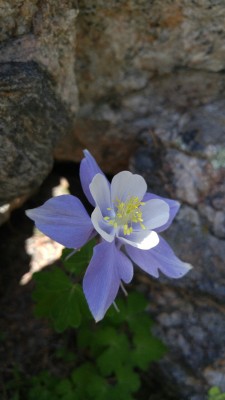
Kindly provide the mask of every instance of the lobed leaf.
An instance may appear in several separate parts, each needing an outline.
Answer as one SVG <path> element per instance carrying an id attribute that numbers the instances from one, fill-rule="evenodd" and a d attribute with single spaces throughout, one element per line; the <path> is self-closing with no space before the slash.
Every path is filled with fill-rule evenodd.
<path id="1" fill-rule="evenodd" d="M 70 327 L 74 327 L 75 328 L 79 326 L 81 321 L 81 310 L 87 309 L 86 303 L 81 289 L 79 284 L 73 284 L 65 273 L 57 267 L 56 267 L 50 271 L 41 271 L 33 275 L 36 283 L 36 287 L 33 293 L 33 298 L 35 301 L 35 314 L 40 317 L 46 317 L 51 320 L 56 331 L 61 332 Z"/>
<path id="2" fill-rule="evenodd" d="M 166 351 L 165 345 L 157 338 L 152 336 L 150 332 L 147 332 L 143 335 L 138 335 L 134 336 L 133 340 L 134 348 L 130 354 L 131 360 L 133 365 L 138 367 L 143 370 L 147 370 L 147 369 L 151 361 L 156 361 L 162 358 Z"/>
<path id="3" fill-rule="evenodd" d="M 82 275 L 85 271 L 90 262 L 91 259 L 93 254 L 93 249 L 96 244 L 96 243 L 95 239 L 93 239 L 90 241 L 80 249 L 79 249 L 72 255 L 71 256 L 72 252 L 71 249 L 64 249 L 62 253 L 62 259 L 61 257 L 64 266 L 67 271 L 77 276 Z"/>

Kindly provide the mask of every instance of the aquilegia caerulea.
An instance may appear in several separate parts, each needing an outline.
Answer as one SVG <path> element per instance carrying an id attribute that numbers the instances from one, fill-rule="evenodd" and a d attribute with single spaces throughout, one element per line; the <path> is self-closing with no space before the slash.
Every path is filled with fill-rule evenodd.
<path id="1" fill-rule="evenodd" d="M 27 216 L 34 220 L 38 229 L 54 240 L 69 248 L 77 249 L 81 247 L 95 235 L 100 234 L 100 242 L 95 246 L 93 255 L 83 280 L 83 288 L 90 310 L 96 321 L 101 320 L 110 306 L 114 301 L 122 281 L 128 284 L 133 278 L 133 266 L 132 261 L 146 272 L 155 277 L 159 276 L 159 270 L 169 277 L 178 279 L 188 272 L 191 266 L 178 259 L 164 239 L 157 234 L 168 228 L 179 209 L 179 202 L 147 193 L 147 185 L 144 179 L 139 175 L 126 171 L 121 172 L 113 177 L 111 185 L 90 153 L 85 149 L 85 158 L 81 161 L 80 170 L 80 177 L 83 190 L 88 200 L 95 207 L 90 217 L 79 199 L 71 195 L 63 195 L 52 198 L 38 208 L 26 211 Z"/>

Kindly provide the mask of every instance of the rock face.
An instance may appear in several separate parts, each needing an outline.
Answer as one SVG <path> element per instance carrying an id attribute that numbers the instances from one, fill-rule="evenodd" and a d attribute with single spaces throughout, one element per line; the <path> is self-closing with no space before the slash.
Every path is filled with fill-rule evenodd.
<path id="1" fill-rule="evenodd" d="M 224 25 L 225 9 L 223 0 L 107 0 L 80 0 L 78 17 L 76 2 L 55 0 L 5 1 L 1 5 L 0 60 L 1 121 L 0 126 L 0 205 L 22 198 L 38 187 L 50 169 L 54 155 L 57 160 L 80 160 L 82 149 L 86 147 L 93 153 L 106 172 L 113 173 L 128 167 L 144 176 L 153 192 L 180 200 L 183 205 L 175 223 L 166 236 L 178 255 L 194 267 L 187 277 L 177 282 L 161 279 L 161 283 L 150 281 L 151 309 L 159 323 L 158 333 L 172 350 L 161 366 L 179 384 L 184 400 L 204 400 L 209 385 L 218 384 L 224 389 L 225 376 L 223 359 L 225 352 L 224 330 L 225 312 L 225 281 L 224 277 L 225 237 L 225 84 L 225 29 Z"/>
<path id="2" fill-rule="evenodd" d="M 73 117 L 77 108 L 77 90 L 74 69 L 75 57 L 74 53 L 75 43 L 75 21 L 77 14 L 77 10 L 72 1 L 67 1 L 65 5 L 58 1 L 15 1 L 4 1 L 0 8 L 0 22 L 1 26 L 0 39 L 0 92 L 1 96 L 0 117 L 0 207 L 0 222 L 4 220 L 10 210 L 38 188 L 51 169 L 53 161 L 53 149 L 59 139 L 71 130 Z"/>
<path id="3" fill-rule="evenodd" d="M 150 308 L 158 323 L 156 332 L 168 345 L 170 352 L 166 358 L 161 364 L 168 378 L 172 376 L 179 385 L 184 399 L 204 400 L 209 386 L 218 385 L 225 391 L 224 382 L 225 375 L 223 363 L 225 348 L 225 342 L 223 333 L 225 328 L 225 305 L 224 294 L 225 290 L 224 269 L 225 243 L 224 227 L 225 185 L 225 170 L 221 153 L 221 147 L 217 143 L 223 143 L 223 137 L 212 136 L 205 130 L 202 136 L 192 132 L 190 136 L 182 135 L 173 128 L 171 132 L 156 131 L 146 136 L 146 145 L 138 149 L 131 162 L 131 169 L 143 175 L 148 183 L 151 191 L 164 196 L 179 199 L 182 205 L 181 209 L 175 221 L 171 227 L 164 235 L 180 258 L 192 264 L 193 268 L 185 278 L 177 281 L 171 281 L 163 277 L 158 282 L 144 278 L 149 286 Z"/>
<path id="4" fill-rule="evenodd" d="M 80 104 L 75 127 L 70 138 L 55 151 L 56 158 L 78 160 L 80 155 L 77 138 L 82 146 L 92 149 L 98 160 L 107 172 L 116 172 L 121 168 L 127 167 L 129 157 L 140 144 L 140 134 L 151 129 L 171 130 L 177 127 L 187 138 L 191 131 L 207 130 L 218 137 L 224 136 L 224 88 L 225 82 L 223 72 L 225 65 L 225 52 L 223 44 L 225 34 L 224 25 L 224 1 L 189 1 L 185 0 L 177 1 L 144 0 L 140 1 L 116 0 L 103 1 L 81 0 L 79 4 L 80 11 L 77 21 L 77 53 L 76 72 Z M 92 146 L 97 142 L 98 146 Z"/>
<path id="5" fill-rule="evenodd" d="M 66 126 L 68 126 L 66 111 L 62 109 L 62 105 L 56 97 L 45 73 L 42 72 L 34 62 L 29 62 L 25 63 L 5 63 L 0 65 L 0 72 L 1 84 L 0 88 L 1 96 L 1 117 L 0 128 L 1 132 L 0 139 L 1 143 L 0 147 L 1 179 L 1 194 L 0 198 L 1 204 L 14 199 L 19 195 L 23 196 L 32 192 L 37 186 L 41 184 L 46 175 L 48 174 L 53 162 L 52 149 L 57 140 L 64 132 Z"/>

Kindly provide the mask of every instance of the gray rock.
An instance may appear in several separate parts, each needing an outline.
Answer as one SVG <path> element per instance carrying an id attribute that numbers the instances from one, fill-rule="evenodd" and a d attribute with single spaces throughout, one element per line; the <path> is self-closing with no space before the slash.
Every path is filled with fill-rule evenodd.
<path id="1" fill-rule="evenodd" d="M 172 135 L 156 135 L 155 141 L 150 139 L 147 147 L 139 148 L 131 162 L 131 169 L 143 175 L 148 183 L 150 190 L 161 195 L 180 200 L 183 205 L 174 223 L 164 235 L 179 257 L 192 265 L 193 269 L 181 280 L 170 280 L 162 276 L 159 283 L 145 277 L 145 281 L 150 287 L 150 310 L 158 322 L 156 332 L 169 347 L 170 352 L 161 365 L 168 377 L 172 376 L 178 384 L 185 399 L 205 400 L 208 388 L 216 383 L 223 391 L 223 385 L 219 384 L 219 379 L 224 373 L 222 365 L 219 361 L 225 350 L 224 332 L 225 310 L 225 303 L 224 296 L 225 290 L 224 267 L 225 243 L 223 234 L 224 224 L 224 211 L 223 207 L 225 196 L 223 185 L 225 171 L 223 167 L 214 166 L 209 150 L 209 146 L 214 146 L 219 152 L 219 143 L 224 141 L 213 138 L 207 141 L 207 133 L 201 143 L 201 151 L 196 151 L 192 149 L 193 138 L 183 146 L 179 144 L 174 146 L 180 133 L 173 131 Z"/>
<path id="2" fill-rule="evenodd" d="M 58 140 L 70 127 L 71 121 L 68 117 L 68 113 L 60 100 L 56 96 L 49 76 L 44 72 L 33 62 L 25 63 L 10 63 L 0 64 L 0 92 L 1 96 L 0 121 L 0 205 L 4 205 L 13 201 L 19 197 L 26 197 L 39 187 L 50 170 L 53 162 L 53 149 Z"/>
<path id="3" fill-rule="evenodd" d="M 78 12 L 77 5 L 73 0 L 69 0 L 65 2 L 58 0 L 50 0 L 40 3 L 35 0 L 25 0 L 22 4 L 16 0 L 6 0 L 1 4 L 0 13 L 0 24 L 1 28 L 0 37 L 0 62 L 19 62 L 34 61 L 43 67 L 50 74 L 54 81 L 55 85 L 54 89 L 60 98 L 65 102 L 72 112 L 76 113 L 78 105 L 77 90 L 74 67 L 75 61 L 76 31 L 76 20 Z"/>
<path id="4" fill-rule="evenodd" d="M 58 0 L 50 0 L 46 2 L 9 0 L 1 1 L 0 12 L 0 90 L 1 96 L 0 119 L 0 205 L 4 206 L 2 210 L 9 210 L 1 213 L 1 221 L 5 220 L 15 206 L 37 189 L 50 170 L 53 162 L 53 151 L 59 139 L 70 133 L 78 105 L 77 89 L 74 69 L 75 57 L 77 5 L 72 1 L 62 2 Z"/>

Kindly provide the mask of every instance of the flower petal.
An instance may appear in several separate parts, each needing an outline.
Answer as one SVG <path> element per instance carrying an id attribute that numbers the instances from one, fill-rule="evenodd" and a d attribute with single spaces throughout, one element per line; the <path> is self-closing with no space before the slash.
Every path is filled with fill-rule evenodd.
<path id="1" fill-rule="evenodd" d="M 92 213 L 91 218 L 93 225 L 95 229 L 101 236 L 104 239 L 108 242 L 112 242 L 114 239 L 115 235 L 115 231 L 114 227 L 107 222 L 103 219 L 103 216 L 99 207 L 96 207 Z"/>
<path id="2" fill-rule="evenodd" d="M 140 209 L 142 213 L 143 223 L 146 228 L 152 230 L 162 226 L 168 221 L 169 217 L 169 208 L 168 204 L 164 201 L 159 199 L 153 199 L 146 202 L 145 201 L 145 205 L 141 206 Z"/>
<path id="3" fill-rule="evenodd" d="M 110 185 L 108 181 L 104 175 L 97 173 L 94 177 L 90 185 L 90 191 L 93 198 L 95 202 L 95 205 L 99 207 L 103 215 L 103 216 L 110 215 L 111 215 L 111 211 L 106 209 L 112 208 L 111 207 L 110 189 Z"/>
<path id="4" fill-rule="evenodd" d="M 52 198 L 39 207 L 26 211 L 26 215 L 34 221 L 37 228 L 52 239 L 69 248 L 80 248 L 87 242 L 93 233 L 93 227 L 91 219 L 79 199 L 71 195 L 63 195 Z"/>
<path id="5" fill-rule="evenodd" d="M 84 157 L 82 160 L 80 166 L 80 179 L 83 190 L 86 196 L 90 203 L 91 203 L 94 207 L 95 203 L 90 192 L 89 186 L 94 176 L 99 173 L 103 175 L 104 177 L 104 174 L 93 157 L 88 150 L 84 150 L 85 159 Z"/>
<path id="6" fill-rule="evenodd" d="M 124 235 L 122 231 L 121 231 L 117 238 L 122 242 L 130 245 L 139 249 L 141 249 L 145 250 L 150 249 L 158 245 L 159 241 L 159 239 L 157 233 L 153 231 L 143 230 L 139 230 L 141 231 L 134 231 L 129 235 Z"/>
<path id="7" fill-rule="evenodd" d="M 142 251 L 130 246 L 125 246 L 126 251 L 127 253 L 133 261 L 135 263 L 146 272 L 155 277 L 159 276 L 158 269 L 162 272 L 167 276 L 171 278 L 180 278 L 186 274 L 192 267 L 191 265 L 182 261 L 176 256 L 171 248 L 168 244 L 164 239 L 160 237 L 159 244 L 155 247 L 149 250 L 144 250 Z"/>
<path id="8" fill-rule="evenodd" d="M 121 201 L 125 202 L 128 198 L 133 196 L 137 196 L 140 201 L 143 197 L 146 192 L 147 188 L 147 185 L 144 179 L 144 178 L 137 174 L 132 174 L 131 172 L 127 171 L 122 171 L 114 176 L 111 183 L 111 196 L 112 202 L 114 202 L 118 199 Z"/>
<path id="9" fill-rule="evenodd" d="M 94 247 L 94 253 L 83 280 L 83 290 L 91 312 L 97 322 L 103 318 L 107 310 L 115 299 L 119 288 L 121 279 L 127 283 L 130 282 L 133 276 L 133 267 L 131 262 L 125 254 L 118 250 L 114 243 L 108 243 L 104 241 L 103 242 Z"/>
<path id="10" fill-rule="evenodd" d="M 161 197 L 151 193 L 146 193 L 144 197 L 143 201 L 147 201 L 146 202 L 153 199 L 160 199 L 167 203 L 169 207 L 169 218 L 167 222 L 163 225 L 155 229 L 157 232 L 161 232 L 165 230 L 170 226 L 180 207 L 180 203 L 177 201 Z"/>

